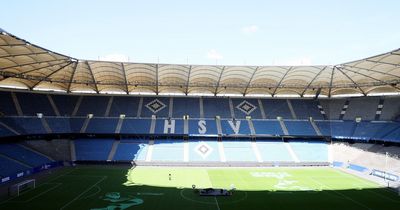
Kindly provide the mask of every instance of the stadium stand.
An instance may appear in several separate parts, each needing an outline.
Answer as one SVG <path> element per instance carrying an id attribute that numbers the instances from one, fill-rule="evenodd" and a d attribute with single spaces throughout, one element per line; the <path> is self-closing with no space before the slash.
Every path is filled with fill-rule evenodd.
<path id="1" fill-rule="evenodd" d="M 107 160 L 109 154 L 111 150 L 114 140 L 108 139 L 93 139 L 89 140 L 83 139 L 78 139 L 74 141 L 76 152 L 76 159 L 78 160 L 82 160 L 87 161 L 85 160 L 102 161 Z"/>
<path id="2" fill-rule="evenodd" d="M 4 115 L 9 116 L 13 116 L 17 115 L 17 111 L 16 109 L 10 92 L 6 92 L 0 91 L 0 99 L 1 97 L 0 104 L 0 112 Z"/>
<path id="3" fill-rule="evenodd" d="M 217 141 L 209 140 L 206 139 L 202 140 L 192 140 L 188 142 L 189 146 L 189 154 L 188 161 L 192 161 L 197 162 L 197 161 L 202 162 L 217 162 L 221 161 L 220 156 L 219 150 L 218 149 L 218 145 Z"/>
<path id="4" fill-rule="evenodd" d="M 58 109 L 61 116 L 70 116 L 72 115 L 78 100 L 80 97 L 81 96 L 67 95 L 57 95 L 55 94 L 51 96 L 55 104 Z"/>
<path id="5" fill-rule="evenodd" d="M 285 120 L 284 122 L 288 130 L 290 135 L 297 135 L 302 136 L 300 135 L 309 136 L 315 136 L 316 134 L 316 133 L 309 121 L 297 121 Z"/>
<path id="6" fill-rule="evenodd" d="M 162 162 L 168 161 L 173 162 L 183 162 L 184 160 L 184 150 L 183 141 L 175 141 L 171 140 L 161 139 L 162 140 L 158 140 L 154 141 L 152 157 L 151 160 L 157 162 L 157 161 Z"/>
<path id="7" fill-rule="evenodd" d="M 384 99 L 384 100 L 382 112 L 379 120 L 389 120 L 387 121 L 396 120 L 400 120 L 399 115 L 400 117 L 400 106 L 399 108 L 400 102 L 400 98 L 394 98 L 388 97 Z"/>
<path id="8" fill-rule="evenodd" d="M 113 160 L 118 161 L 133 161 L 131 160 L 140 161 L 145 161 L 148 148 L 148 140 L 138 139 L 123 139 L 125 140 L 121 140 L 119 144 L 115 154 L 113 158 Z"/>
<path id="9" fill-rule="evenodd" d="M 204 114 L 206 118 L 215 118 L 215 116 L 219 116 L 222 118 L 232 118 L 230 110 L 230 107 L 228 98 L 203 98 L 203 104 Z"/>
<path id="10" fill-rule="evenodd" d="M 366 97 L 368 98 L 362 97 L 364 98 L 356 98 L 350 99 L 349 107 L 344 115 L 343 119 L 346 120 L 353 120 L 357 117 L 361 117 L 364 120 L 374 120 L 376 112 L 378 106 L 379 98 L 375 97 Z"/>
<path id="11" fill-rule="evenodd" d="M 137 115 L 140 99 L 141 98 L 135 97 L 113 97 L 113 101 L 110 109 L 109 116 L 112 117 L 118 117 L 122 114 L 123 114 L 127 117 L 136 117 Z"/>
<path id="12" fill-rule="evenodd" d="M 294 160 L 289 153 L 285 145 L 282 141 L 270 141 L 272 140 L 267 141 L 263 140 L 264 141 L 257 141 L 257 146 L 262 159 L 265 162 L 293 162 Z"/>
<path id="13" fill-rule="evenodd" d="M 0 154 L 0 178 L 2 177 L 6 177 L 10 175 L 16 174 L 23 171 L 27 170 L 29 167 L 22 165 L 19 163 L 11 159 Z"/>
<path id="14" fill-rule="evenodd" d="M 199 118 L 200 116 L 200 111 L 199 98 L 180 98 L 178 97 L 173 99 L 173 115 L 172 115 L 174 118 L 183 119 L 181 118 L 185 115 L 189 115 L 189 118 Z"/>
<path id="15" fill-rule="evenodd" d="M 293 151 L 301 162 L 310 162 L 314 161 L 319 162 L 328 162 L 328 147 L 326 142 L 310 142 L 298 140 L 299 141 L 290 141 L 289 143 Z"/>
<path id="16" fill-rule="evenodd" d="M 26 147 L 16 144 L 0 144 L 0 154 L 7 157 L 25 164 L 30 166 L 31 167 L 39 166 L 47 163 L 52 162 L 52 161 L 44 156 L 30 150 Z"/>
<path id="17" fill-rule="evenodd" d="M 264 99 L 266 100 L 262 100 L 264 110 L 265 110 L 266 117 L 269 119 L 276 119 L 277 117 L 281 117 L 285 119 L 292 119 L 292 116 L 290 111 L 286 100 L 282 99 Z"/>
<path id="18" fill-rule="evenodd" d="M 235 161 L 246 162 L 256 162 L 257 160 L 256 156 L 253 150 L 249 141 L 245 141 L 241 140 L 235 141 L 229 140 L 225 140 L 224 142 L 223 140 L 223 144 L 226 160 L 226 161 L 230 161 L 235 162 Z"/>
<path id="19" fill-rule="evenodd" d="M 104 117 L 109 99 L 109 97 L 103 96 L 84 96 L 81 102 L 78 110 L 76 114 L 76 116 L 87 116 L 88 114 L 92 114 L 97 117 Z"/>
<path id="20" fill-rule="evenodd" d="M 293 99 L 291 100 L 290 100 L 295 113 L 298 119 L 307 119 L 310 117 L 311 117 L 315 120 L 322 120 L 323 118 L 322 114 L 321 113 L 318 108 L 318 104 L 316 100 L 305 100 L 297 99 Z"/>
<path id="21" fill-rule="evenodd" d="M 321 105 L 328 117 L 328 119 L 334 120 L 338 120 L 342 111 L 342 109 L 346 101 L 346 99 L 333 99 L 335 100 L 321 99 L 323 100 L 319 100 Z"/>
<path id="22" fill-rule="evenodd" d="M 86 131 L 88 133 L 113 133 L 115 132 L 118 121 L 118 119 L 116 118 L 91 118 L 87 126 Z"/>
<path id="23" fill-rule="evenodd" d="M 283 132 L 281 127 L 278 121 L 276 120 L 252 120 L 253 125 L 256 132 L 256 134 L 260 134 L 279 135 L 283 135 Z"/>
<path id="24" fill-rule="evenodd" d="M 52 108 L 48 99 L 47 95 L 43 94 L 20 93 L 19 93 L 16 94 L 17 97 L 23 113 L 26 116 L 35 116 L 38 114 L 36 113 L 41 113 L 46 116 L 55 116 L 55 113 Z"/>

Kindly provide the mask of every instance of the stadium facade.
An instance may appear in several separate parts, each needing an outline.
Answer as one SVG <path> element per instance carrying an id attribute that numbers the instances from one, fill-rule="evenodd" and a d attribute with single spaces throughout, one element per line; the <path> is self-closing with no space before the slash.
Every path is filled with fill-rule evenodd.
<path id="1" fill-rule="evenodd" d="M 201 166 L 329 166 L 348 168 L 361 174 L 369 173 L 398 184 L 400 172 L 399 150 L 400 136 L 400 99 L 398 95 L 400 87 L 400 49 L 376 56 L 336 65 L 306 66 L 220 66 L 109 62 L 82 60 L 59 54 L 30 43 L 0 29 L 0 138 L 4 143 L 0 144 L 0 159 L 1 163 L 0 176 L 4 182 L 68 163 L 132 163 L 136 165 Z"/>

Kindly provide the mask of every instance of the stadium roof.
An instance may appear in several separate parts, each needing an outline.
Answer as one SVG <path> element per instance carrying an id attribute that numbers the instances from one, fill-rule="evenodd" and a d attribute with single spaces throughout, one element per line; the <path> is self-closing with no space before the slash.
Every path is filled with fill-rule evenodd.
<path id="1" fill-rule="evenodd" d="M 236 66 L 214 65 L 192 65 L 98 61 L 77 59 L 48 50 L 30 43 L 0 29 L 0 87 L 10 88 L 72 92 L 103 93 L 144 94 L 220 95 L 291 96 L 329 96 L 349 95 L 400 94 L 400 49 L 363 59 L 335 65 L 297 66 Z"/>

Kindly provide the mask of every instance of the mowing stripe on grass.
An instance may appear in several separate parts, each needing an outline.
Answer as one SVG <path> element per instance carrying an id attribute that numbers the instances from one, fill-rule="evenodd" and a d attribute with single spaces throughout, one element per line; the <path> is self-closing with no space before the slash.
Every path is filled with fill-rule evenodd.
<path id="1" fill-rule="evenodd" d="M 351 201 L 356 204 L 367 209 L 372 210 L 372 209 L 353 199 L 337 191 L 326 185 L 322 183 L 317 180 L 316 181 L 313 177 L 309 177 L 309 179 L 316 183 L 317 183 L 325 187 L 339 195 L 344 198 Z"/>
<path id="2" fill-rule="evenodd" d="M 75 169 L 74 167 L 72 170 L 68 171 L 57 176 L 48 180 L 47 182 L 43 182 L 43 183 L 37 185 L 36 188 L 33 188 L 25 191 L 19 194 L 21 195 L 18 196 L 21 196 L 27 193 L 40 187 L 45 184 L 51 184 L 51 181 L 53 181 L 59 178 L 60 177 L 73 172 Z M 5 200 L 1 202 L 0 201 L 0 205 L 1 205 L 11 200 L 16 198 L 17 197 L 12 197 L 10 198 Z"/>
<path id="3" fill-rule="evenodd" d="M 70 201 L 66 204 L 59 209 L 61 210 L 65 208 L 72 203 L 78 199 L 84 194 L 94 187 L 98 184 L 103 181 L 107 178 L 107 176 L 103 176 L 103 178 L 98 181 L 94 184 L 92 185 L 84 191 L 77 196 L 72 200 Z"/>

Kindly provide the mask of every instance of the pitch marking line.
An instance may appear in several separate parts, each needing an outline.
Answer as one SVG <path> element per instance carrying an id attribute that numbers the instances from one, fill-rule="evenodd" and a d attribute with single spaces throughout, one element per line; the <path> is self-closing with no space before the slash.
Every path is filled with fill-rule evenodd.
<path id="1" fill-rule="evenodd" d="M 103 181 L 108 177 L 106 176 L 102 176 L 104 177 L 89 187 L 84 191 L 77 196 L 73 199 L 71 200 L 66 204 L 59 209 L 61 210 L 65 208 L 78 199 L 83 195 L 94 187 L 98 184 Z"/>
<path id="2" fill-rule="evenodd" d="M 215 195 L 214 197 L 216 204 L 218 210 L 220 210 L 219 204 Z"/>
<path id="3" fill-rule="evenodd" d="M 372 209 L 353 199 L 339 192 L 324 184 L 314 179 L 313 177 L 310 177 L 308 178 L 314 182 L 326 187 L 327 188 L 332 191 L 346 199 L 351 201 L 356 204 L 367 209 L 372 210 Z"/>
<path id="4" fill-rule="evenodd" d="M 376 188 L 375 183 L 365 179 L 361 177 L 359 177 L 355 175 L 335 170 L 338 174 L 345 175 L 354 180 L 358 182 L 361 182 L 367 184 L 367 186 L 371 187 Z M 384 198 L 393 202 L 400 203 L 400 201 L 398 201 L 384 195 L 382 195 L 373 191 L 370 190 L 372 189 L 363 189 L 370 193 L 377 195 L 380 197 Z M 385 188 L 377 188 L 379 189 L 386 192 L 391 193 L 393 193 L 393 191 L 391 191 Z"/>
<path id="5" fill-rule="evenodd" d="M 30 189 L 21 193 L 20 196 L 25 194 L 33 190 L 34 190 L 39 187 L 45 184 L 51 184 L 51 181 L 53 181 L 57 179 L 62 176 L 66 175 L 73 172 L 75 169 L 74 167 L 73 169 L 69 171 L 59 175 L 51 179 L 46 182 L 40 184 L 36 186 L 36 188 Z M 12 197 L 10 198 L 5 200 L 1 202 L 0 203 L 1 206 L 3 204 L 10 201 L 11 200 L 16 198 L 17 197 Z"/>
<path id="6" fill-rule="evenodd" d="M 27 203 L 35 199 L 48 192 L 60 186 L 61 185 L 63 184 L 61 183 L 53 183 L 51 183 L 56 185 L 52 187 L 51 187 L 48 189 L 34 196 L 27 200 L 23 201 L 8 201 L 11 203 Z M 49 182 L 48 184 L 50 184 Z"/>

